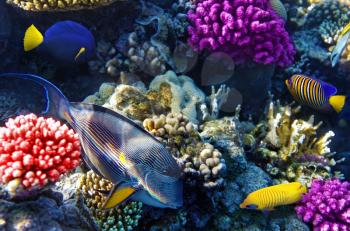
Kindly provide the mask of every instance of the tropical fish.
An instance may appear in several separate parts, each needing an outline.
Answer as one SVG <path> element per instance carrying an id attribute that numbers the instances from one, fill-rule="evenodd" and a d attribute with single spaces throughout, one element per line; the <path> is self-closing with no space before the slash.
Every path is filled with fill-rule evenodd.
<path id="1" fill-rule="evenodd" d="M 66 120 L 75 130 L 79 134 L 84 153 L 83 158 L 86 163 L 93 171 L 112 182 L 114 186 L 110 192 L 103 208 L 111 208 L 118 205 L 128 199 L 139 201 L 152 206 L 164 208 L 179 208 L 182 204 L 182 181 L 180 177 L 181 171 L 176 161 L 163 144 L 142 128 L 131 120 L 111 110 L 96 105 L 80 103 L 70 103 L 60 90 L 50 82 L 38 76 L 26 74 L 2 74 L 0 78 L 8 78 L 10 81 L 16 78 L 34 82 L 42 87 L 47 102 L 45 110 L 45 114 Z"/>
<path id="2" fill-rule="evenodd" d="M 321 111 L 328 111 L 332 109 L 329 102 L 330 98 L 337 97 L 336 95 L 337 89 L 332 85 L 317 79 L 316 79 L 301 75 L 294 75 L 290 78 L 285 81 L 288 89 L 296 101 L 302 104 Z"/>
<path id="3" fill-rule="evenodd" d="M 282 2 L 280 1 L 282 0 L 270 0 L 269 2 L 271 7 L 278 15 L 284 19 L 284 21 L 287 21 L 287 12 Z"/>
<path id="4" fill-rule="evenodd" d="M 249 194 L 244 201 L 240 204 L 240 208 L 253 209 L 267 211 L 273 210 L 276 206 L 287 205 L 292 204 L 300 200 L 302 195 L 308 191 L 305 186 L 298 182 L 292 182 L 294 183 L 281 184 L 268 187 L 260 189 Z"/>
<path id="5" fill-rule="evenodd" d="M 42 34 L 33 24 L 26 30 L 23 41 L 24 49 L 27 52 L 37 48 L 39 52 L 47 56 L 51 59 L 61 64 L 79 63 L 86 62 L 95 55 L 95 39 L 89 30 L 79 23 L 72 21 L 63 21 L 55 24 L 46 31 L 44 37 Z"/>
<path id="6" fill-rule="evenodd" d="M 346 25 L 342 30 L 336 45 L 335 46 L 332 51 L 331 56 L 331 64 L 333 68 L 339 61 L 345 49 L 350 37 L 350 23 Z"/>

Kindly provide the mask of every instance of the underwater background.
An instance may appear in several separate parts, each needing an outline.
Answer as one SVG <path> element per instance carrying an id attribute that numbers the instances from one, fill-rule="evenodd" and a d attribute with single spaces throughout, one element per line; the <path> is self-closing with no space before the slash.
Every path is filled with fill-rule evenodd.
<path id="1" fill-rule="evenodd" d="M 350 102 L 347 97 L 350 93 L 350 0 L 0 0 L 0 230 L 274 230 L 318 230 L 327 231 L 350 230 Z"/>

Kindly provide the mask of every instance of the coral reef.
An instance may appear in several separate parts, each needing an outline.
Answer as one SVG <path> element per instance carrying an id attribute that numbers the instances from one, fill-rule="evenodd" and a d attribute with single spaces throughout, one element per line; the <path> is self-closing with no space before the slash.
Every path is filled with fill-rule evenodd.
<path id="1" fill-rule="evenodd" d="M 225 161 L 221 153 L 210 144 L 201 142 L 198 131 L 196 129 L 195 125 L 190 122 L 183 114 L 177 114 L 169 113 L 171 114 L 156 116 L 144 120 L 143 125 L 149 132 L 160 140 L 170 148 L 171 152 L 182 164 L 184 168 L 183 171 L 188 182 L 193 181 L 191 184 L 195 184 L 197 176 L 200 176 L 200 181 L 203 181 L 203 187 L 210 189 L 217 188 L 223 185 L 224 181 L 223 176 L 225 175 L 226 167 Z"/>
<path id="2" fill-rule="evenodd" d="M 77 194 L 82 196 L 86 205 L 90 210 L 96 222 L 99 226 L 101 230 L 132 230 L 138 226 L 138 222 L 141 217 L 142 213 L 142 202 L 130 202 L 117 208 L 114 208 L 107 210 L 102 209 L 102 206 L 105 200 L 107 199 L 105 194 L 104 194 L 99 191 L 109 191 L 113 188 L 113 184 L 107 180 L 104 179 L 93 172 L 89 171 L 81 177 L 78 189 Z"/>
<path id="3" fill-rule="evenodd" d="M 119 0 L 77 0 L 73 1 L 69 0 L 6 0 L 7 2 L 8 3 L 19 7 L 25 10 L 32 11 L 67 11 L 72 10 L 89 9 L 98 7 L 110 4 L 116 1 L 121 1 Z"/>
<path id="4" fill-rule="evenodd" d="M 188 28 L 189 36 L 189 43 L 200 51 L 206 49 L 213 51 L 220 51 L 227 52 L 234 59 L 235 63 L 244 63 L 250 60 L 260 63 L 267 64 L 275 63 L 280 66 L 284 67 L 292 64 L 295 51 L 292 43 L 287 32 L 284 28 L 284 21 L 269 6 L 268 1 L 264 0 L 258 0 L 250 1 L 246 0 L 234 1 L 212 0 L 197 1 L 195 10 L 190 10 L 187 17 L 192 25 Z"/>
<path id="5" fill-rule="evenodd" d="M 206 103 L 204 103 L 200 105 L 200 109 L 202 114 L 202 120 L 205 121 L 216 119 L 217 119 L 219 115 L 220 109 L 226 102 L 230 92 L 230 88 L 225 86 L 226 85 L 221 85 L 217 91 L 215 91 L 215 87 L 213 85 L 212 88 L 211 95 L 209 95 L 206 99 Z M 207 105 L 208 103 L 209 107 Z"/>
<path id="6" fill-rule="evenodd" d="M 311 187 L 306 195 L 304 195 L 302 200 L 295 209 L 299 218 L 300 218 L 304 221 L 312 224 L 314 230 L 348 230 L 350 226 L 350 219 L 349 215 L 350 211 L 350 182 L 342 182 L 336 178 L 331 180 L 317 180 L 313 181 Z"/>
<path id="7" fill-rule="evenodd" d="M 269 106 L 266 121 L 262 121 L 250 132 L 245 135 L 244 140 L 245 144 L 252 149 L 253 158 L 278 182 L 282 182 L 287 181 L 291 182 L 298 181 L 309 186 L 313 179 L 324 179 L 331 176 L 330 167 L 336 164 L 336 161 L 332 158 L 332 154 L 328 146 L 334 134 L 331 130 L 319 137 L 318 130 L 322 123 L 314 124 L 314 118 L 312 115 L 307 121 L 295 118 L 295 115 L 300 111 L 300 107 L 294 108 L 288 105 L 284 107 L 278 104 L 271 102 Z"/>
<path id="8" fill-rule="evenodd" d="M 177 76 L 173 71 L 167 71 L 164 75 L 160 75 L 155 77 L 150 84 L 149 89 L 151 91 L 155 91 L 159 92 L 162 86 L 168 88 L 168 92 L 170 100 L 170 107 L 172 113 L 182 113 L 192 122 L 198 122 L 197 107 L 198 106 L 205 102 L 205 94 L 197 87 L 192 79 L 184 75 Z"/>
<path id="9" fill-rule="evenodd" d="M 80 143 L 77 134 L 71 129 L 57 121 L 51 118 L 38 117 L 33 114 L 28 114 L 15 117 L 8 120 L 5 127 L 0 127 L 0 169 L 1 183 L 7 185 L 9 192 L 16 194 L 16 190 L 23 188 L 27 189 L 40 188 L 51 182 L 57 181 L 61 175 L 68 172 L 77 167 L 80 163 Z"/>

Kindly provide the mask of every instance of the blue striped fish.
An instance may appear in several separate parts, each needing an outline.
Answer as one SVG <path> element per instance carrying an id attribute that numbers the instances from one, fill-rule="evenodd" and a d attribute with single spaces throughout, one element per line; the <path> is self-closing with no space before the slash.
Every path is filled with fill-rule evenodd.
<path id="1" fill-rule="evenodd" d="M 327 111 L 331 108 L 329 103 L 329 99 L 337 93 L 337 89 L 333 86 L 320 80 L 301 75 L 294 75 L 290 78 L 285 81 L 288 89 L 296 101 L 302 104 L 318 110 Z"/>
<path id="2" fill-rule="evenodd" d="M 114 207 L 128 199 L 139 201 L 152 206 L 163 208 L 177 208 L 181 206 L 183 202 L 182 195 L 182 190 L 181 170 L 173 157 L 161 143 L 145 130 L 131 120 L 111 110 L 95 105 L 80 103 L 70 103 L 60 90 L 50 82 L 38 76 L 25 74 L 2 74 L 0 78 L 6 78 L 10 81 L 17 79 L 25 81 L 31 81 L 42 87 L 45 93 L 46 103 L 45 114 L 64 119 L 72 126 L 79 135 L 84 153 L 83 158 L 86 164 L 96 173 L 112 182 L 114 186 L 110 192 L 103 207 L 107 209 Z"/>

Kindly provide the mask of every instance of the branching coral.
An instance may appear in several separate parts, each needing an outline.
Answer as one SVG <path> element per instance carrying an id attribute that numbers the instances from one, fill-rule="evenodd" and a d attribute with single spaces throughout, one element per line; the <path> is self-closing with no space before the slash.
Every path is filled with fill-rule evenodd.
<path id="1" fill-rule="evenodd" d="M 322 180 L 317 180 L 313 181 L 310 189 L 306 195 L 304 195 L 302 200 L 296 208 L 297 215 L 305 222 L 312 223 L 314 230 L 341 230 L 345 231 L 349 230 L 350 224 L 350 182 L 342 182 L 337 179 L 324 181 Z"/>
<path id="2" fill-rule="evenodd" d="M 202 0 L 197 1 L 195 10 L 190 10 L 188 14 L 188 18 L 191 24 L 188 30 L 190 36 L 189 43 L 196 48 L 200 50 L 221 51 L 226 52 L 234 59 L 235 63 L 244 63 L 251 60 L 259 63 L 268 64 L 275 63 L 280 66 L 284 67 L 292 64 L 295 51 L 290 38 L 284 27 L 284 22 L 270 6 L 268 0 L 240 0 L 236 1 L 212 0 Z"/>
<path id="3" fill-rule="evenodd" d="M 319 137 L 317 132 L 322 123 L 314 124 L 314 118 L 312 115 L 308 121 L 295 118 L 295 115 L 300 111 L 300 107 L 294 108 L 290 106 L 282 107 L 271 102 L 268 112 L 266 122 L 259 123 L 250 133 L 245 135 L 245 141 L 252 140 L 254 142 L 246 142 L 253 146 L 253 150 L 254 158 L 258 159 L 263 168 L 278 181 L 298 181 L 309 186 L 313 178 L 322 179 L 330 177 L 330 166 L 336 164 L 335 160 L 331 158 L 331 152 L 328 146 L 334 134 L 331 130 Z"/>
<path id="4" fill-rule="evenodd" d="M 76 10 L 94 8 L 110 4 L 116 1 L 121 1 L 119 0 L 64 0 L 6 0 L 7 2 L 8 3 L 19 7 L 25 10 L 34 11 L 63 11 Z"/>
<path id="5" fill-rule="evenodd" d="M 2 184 L 7 184 L 10 182 L 20 184 L 26 189 L 40 188 L 51 182 L 57 181 L 61 175 L 77 167 L 80 163 L 80 143 L 77 134 L 71 129 L 57 121 L 51 118 L 38 117 L 32 113 L 24 116 L 18 116 L 6 122 L 6 126 L 0 128 L 0 179 Z"/>
<path id="6" fill-rule="evenodd" d="M 101 230 L 109 231 L 116 230 L 121 231 L 123 230 L 128 231 L 132 230 L 137 226 L 142 214 L 142 202 L 130 202 L 117 208 L 114 208 L 107 210 L 102 209 L 102 206 L 105 200 L 107 199 L 105 194 L 104 194 L 99 191 L 110 191 L 114 185 L 110 182 L 102 178 L 93 172 L 90 171 L 81 177 L 78 192 L 83 197 L 86 204 L 99 226 Z"/>
<path id="7" fill-rule="evenodd" d="M 200 139 L 198 131 L 192 123 L 182 114 L 168 114 L 167 116 L 163 115 L 157 116 L 144 120 L 143 124 L 146 129 L 169 147 L 174 156 L 183 163 L 185 175 L 188 181 L 192 181 L 196 179 L 191 176 L 199 176 L 203 182 L 204 187 L 211 189 L 221 186 L 224 182 L 223 176 L 224 176 L 226 169 L 226 165 L 221 153 L 210 144 L 208 143 L 203 143 Z"/>

